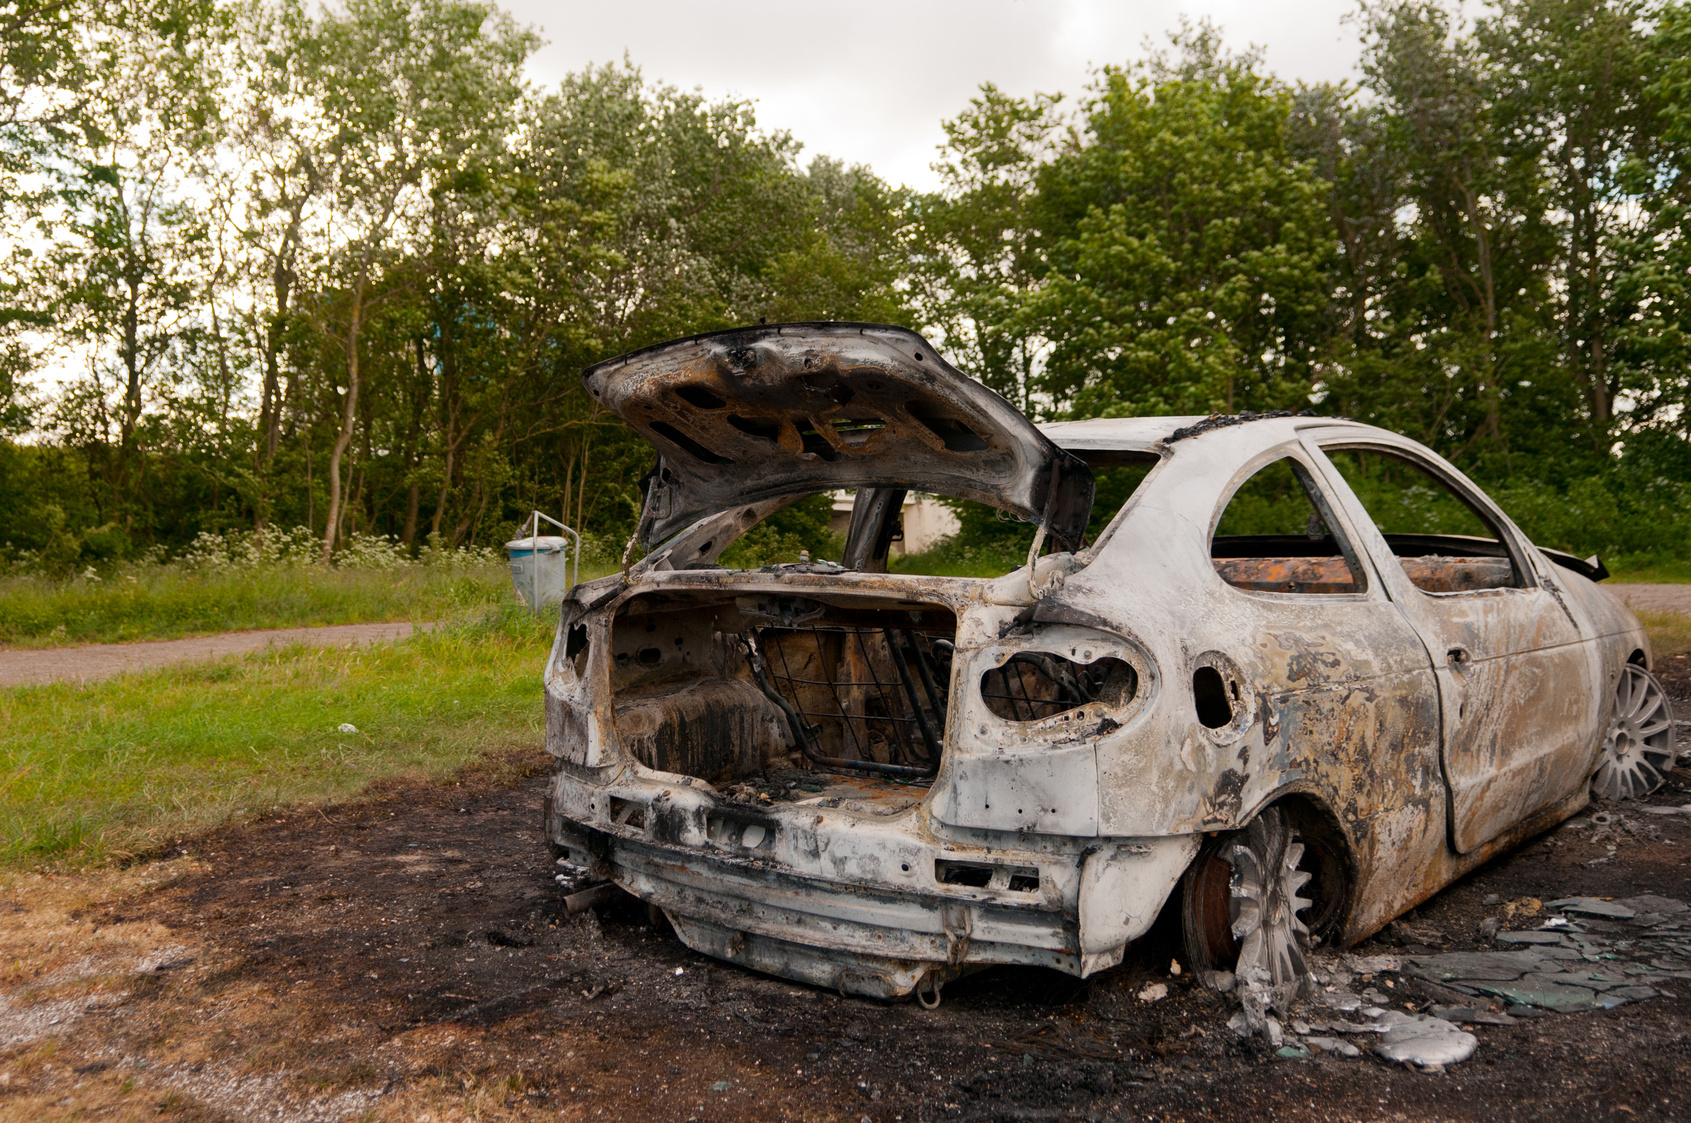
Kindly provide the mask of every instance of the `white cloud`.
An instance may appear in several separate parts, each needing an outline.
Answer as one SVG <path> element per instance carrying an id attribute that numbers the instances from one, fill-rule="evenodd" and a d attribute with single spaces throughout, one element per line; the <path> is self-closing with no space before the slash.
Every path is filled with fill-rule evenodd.
<path id="1" fill-rule="evenodd" d="M 558 0 L 504 0 L 503 5 L 520 22 L 537 26 L 549 42 L 530 62 L 532 80 L 545 86 L 586 65 L 620 60 L 626 54 L 651 80 L 754 100 L 763 127 L 788 130 L 804 143 L 807 155 L 825 154 L 870 165 L 885 178 L 925 189 L 936 185 L 929 167 L 942 137 L 940 122 L 959 113 L 982 82 L 990 81 L 1019 96 L 1038 91 L 1080 93 L 1092 67 L 1142 57 L 1147 36 L 1160 41 L 1184 14 L 1221 24 L 1232 47 L 1262 44 L 1270 70 L 1289 80 L 1322 81 L 1354 77 L 1357 49 L 1354 32 L 1340 19 L 1355 6 L 1351 0 L 1310 0 L 1304 3 L 1213 0 L 1182 5 L 1168 0 L 859 0 L 850 4 L 782 3 L 775 0 L 651 0 L 630 4 Z"/>

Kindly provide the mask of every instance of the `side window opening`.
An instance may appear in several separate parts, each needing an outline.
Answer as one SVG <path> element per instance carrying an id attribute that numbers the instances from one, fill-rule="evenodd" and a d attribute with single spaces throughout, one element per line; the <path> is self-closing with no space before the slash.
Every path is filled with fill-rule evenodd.
<path id="1" fill-rule="evenodd" d="M 1520 586 L 1520 576 L 1501 533 L 1489 515 L 1466 500 L 1451 485 L 1411 459 L 1375 448 L 1353 447 L 1323 447 L 1323 451 L 1349 485 L 1400 562 L 1411 583 L 1428 593 L 1459 593 Z"/>
<path id="2" fill-rule="evenodd" d="M 1306 594 L 1355 593 L 1363 588 L 1348 552 L 1331 525 L 1325 502 L 1304 468 L 1289 457 L 1281 457 L 1255 473 L 1230 497 L 1211 539 L 1211 560 L 1219 576 L 1231 586 L 1249 591 Z"/>

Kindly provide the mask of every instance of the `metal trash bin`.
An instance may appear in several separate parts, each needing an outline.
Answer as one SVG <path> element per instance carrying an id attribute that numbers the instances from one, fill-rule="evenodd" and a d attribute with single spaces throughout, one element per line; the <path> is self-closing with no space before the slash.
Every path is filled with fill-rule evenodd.
<path id="1" fill-rule="evenodd" d="M 538 613 L 545 605 L 560 603 L 579 578 L 580 540 L 575 531 L 536 510 L 523 526 L 530 534 L 505 544 L 514 588 L 518 600 Z M 565 535 L 538 535 L 539 523 L 543 519 L 563 531 Z M 575 580 L 570 579 L 572 563 Z"/>

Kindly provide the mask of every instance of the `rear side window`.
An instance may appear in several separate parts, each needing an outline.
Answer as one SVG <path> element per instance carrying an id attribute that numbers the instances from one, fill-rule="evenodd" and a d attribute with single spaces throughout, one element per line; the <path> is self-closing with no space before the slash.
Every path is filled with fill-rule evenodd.
<path id="1" fill-rule="evenodd" d="M 1323 447 L 1323 452 L 1340 472 L 1390 546 L 1412 584 L 1429 593 L 1461 593 L 1520 585 L 1519 575 L 1501 534 L 1490 515 L 1471 503 L 1445 481 L 1411 459 L 1376 447 Z"/>
<path id="2" fill-rule="evenodd" d="M 1256 472 L 1229 498 L 1211 541 L 1212 562 L 1219 576 L 1231 586 L 1252 591 L 1320 595 L 1358 592 L 1363 588 L 1346 547 L 1331 527 L 1325 501 L 1304 466 L 1289 458 L 1280 458 Z"/>

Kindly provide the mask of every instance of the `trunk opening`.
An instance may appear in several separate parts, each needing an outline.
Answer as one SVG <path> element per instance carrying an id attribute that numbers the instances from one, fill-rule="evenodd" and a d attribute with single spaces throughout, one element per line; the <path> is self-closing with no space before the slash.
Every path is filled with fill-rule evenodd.
<path id="1" fill-rule="evenodd" d="M 937 773 L 943 748 L 956 622 L 951 610 L 928 604 L 860 607 L 787 594 L 638 596 L 622 608 L 612 626 L 613 692 L 617 732 L 622 748 L 648 768 L 698 777 L 719 786 L 752 781 L 767 798 L 772 788 L 793 798 L 839 785 L 829 774 L 852 776 L 850 788 L 880 788 L 874 780 L 924 783 Z"/>

